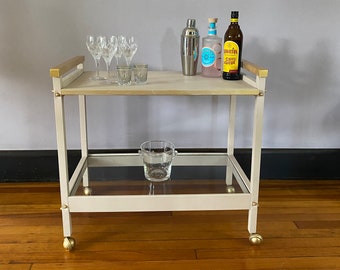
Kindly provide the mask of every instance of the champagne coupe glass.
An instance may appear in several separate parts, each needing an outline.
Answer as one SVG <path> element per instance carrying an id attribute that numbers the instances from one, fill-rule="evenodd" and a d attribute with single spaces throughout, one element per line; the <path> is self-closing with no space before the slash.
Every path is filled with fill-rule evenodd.
<path id="1" fill-rule="evenodd" d="M 101 80 L 106 79 L 100 76 L 99 75 L 99 65 L 102 54 L 102 50 L 104 42 L 104 37 L 100 36 L 96 37 L 91 35 L 87 35 L 86 39 L 86 43 L 87 47 L 95 62 L 96 68 L 96 75 L 91 79 L 96 80 Z"/>
<path id="2" fill-rule="evenodd" d="M 132 59 L 136 52 L 138 47 L 136 42 L 135 41 L 133 36 L 127 40 L 123 46 L 123 54 L 126 61 L 126 64 L 129 66 L 131 63 Z"/>
<path id="3" fill-rule="evenodd" d="M 110 70 L 110 66 L 112 59 L 115 54 L 117 50 L 118 42 L 117 37 L 113 36 L 103 39 L 105 40 L 102 51 L 102 56 L 106 64 L 107 74 L 107 80 L 109 80 Z"/>

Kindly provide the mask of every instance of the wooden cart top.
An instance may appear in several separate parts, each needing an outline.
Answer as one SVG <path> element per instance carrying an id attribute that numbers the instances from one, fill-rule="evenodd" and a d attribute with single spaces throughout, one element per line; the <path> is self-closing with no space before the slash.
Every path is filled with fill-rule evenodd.
<path id="1" fill-rule="evenodd" d="M 148 79 L 146 84 L 133 84 L 126 86 L 120 86 L 116 84 L 110 84 L 105 81 L 95 81 L 90 78 L 94 76 L 94 72 L 88 71 L 85 72 L 81 71 L 78 75 L 67 82 L 64 87 L 62 82 L 57 90 L 54 85 L 54 92 L 60 95 L 138 95 L 136 96 L 151 95 L 160 96 L 169 95 L 173 96 L 180 95 L 203 95 L 261 95 L 263 91 L 248 83 L 242 80 L 234 81 L 227 81 L 220 78 L 208 78 L 200 75 L 192 76 L 184 76 L 181 72 L 171 71 L 148 71 Z M 66 71 L 73 67 L 83 63 L 84 58 L 74 58 L 72 66 L 68 61 L 50 70 L 50 74 L 53 79 L 61 80 Z M 253 73 L 257 76 L 263 78 L 267 76 L 268 70 L 261 69 L 246 61 L 250 69 L 253 68 Z"/>

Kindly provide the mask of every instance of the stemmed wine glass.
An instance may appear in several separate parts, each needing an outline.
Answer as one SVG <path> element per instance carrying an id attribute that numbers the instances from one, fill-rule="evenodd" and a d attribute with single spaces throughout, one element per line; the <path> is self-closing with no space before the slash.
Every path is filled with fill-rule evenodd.
<path id="1" fill-rule="evenodd" d="M 86 40 L 86 44 L 88 49 L 90 53 L 94 59 L 96 67 L 96 75 L 91 79 L 96 80 L 103 80 L 106 78 L 99 76 L 99 65 L 102 54 L 102 50 L 104 45 L 105 37 L 101 36 L 97 36 L 87 35 Z"/>
<path id="2" fill-rule="evenodd" d="M 121 35 L 120 34 L 117 38 L 118 45 L 117 46 L 117 50 L 114 56 L 115 56 L 116 60 L 116 64 L 118 67 L 119 63 L 119 60 L 122 56 L 122 46 L 125 42 L 125 37 Z"/>
<path id="3" fill-rule="evenodd" d="M 135 41 L 133 36 L 126 40 L 125 38 L 125 41 L 122 46 L 122 52 L 128 66 L 131 64 L 132 59 L 136 52 L 138 47 L 136 42 Z"/>
<path id="4" fill-rule="evenodd" d="M 118 42 L 117 37 L 113 36 L 112 36 L 108 38 L 105 38 L 105 41 L 102 50 L 102 56 L 106 64 L 107 74 L 107 80 L 109 80 L 110 70 L 110 65 L 113 57 L 116 53 L 117 52 Z"/>

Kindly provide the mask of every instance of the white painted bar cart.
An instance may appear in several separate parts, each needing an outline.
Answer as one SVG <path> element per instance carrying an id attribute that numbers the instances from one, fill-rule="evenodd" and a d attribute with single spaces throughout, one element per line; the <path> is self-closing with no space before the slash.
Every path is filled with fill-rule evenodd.
<path id="1" fill-rule="evenodd" d="M 118 212 L 141 211 L 228 210 L 248 210 L 248 222 L 249 240 L 251 244 L 259 244 L 263 241 L 261 235 L 256 233 L 258 204 L 262 133 L 265 87 L 268 70 L 247 61 L 242 61 L 242 69 L 247 75 L 243 75 L 243 80 L 237 81 L 227 81 L 220 79 L 198 76 L 184 76 L 179 72 L 155 71 L 149 71 L 147 84 L 143 85 L 120 86 L 100 83 L 90 79 L 94 72 L 84 72 L 84 56 L 77 56 L 49 70 L 53 80 L 53 84 L 60 184 L 62 221 L 63 221 L 64 249 L 71 250 L 75 245 L 75 240 L 72 236 L 71 212 Z M 142 161 L 138 153 L 105 153 L 89 154 L 88 147 L 86 98 L 93 95 L 100 96 L 207 96 L 230 96 L 227 150 L 223 152 L 205 152 L 179 153 L 173 162 L 173 166 L 226 166 L 226 176 L 223 182 L 224 189 L 210 193 L 194 192 L 195 185 L 191 185 L 192 190 L 183 194 L 171 193 L 171 189 L 160 193 L 130 194 L 94 194 L 90 175 L 89 168 L 99 168 L 134 166 L 142 166 Z M 252 141 L 251 171 L 249 179 L 234 156 L 234 140 L 236 113 L 236 96 L 249 96 L 254 98 L 253 134 Z M 66 138 L 64 99 L 69 96 L 79 96 L 81 157 L 70 179 L 68 171 L 68 154 Z M 82 184 L 84 192 L 77 191 Z"/>

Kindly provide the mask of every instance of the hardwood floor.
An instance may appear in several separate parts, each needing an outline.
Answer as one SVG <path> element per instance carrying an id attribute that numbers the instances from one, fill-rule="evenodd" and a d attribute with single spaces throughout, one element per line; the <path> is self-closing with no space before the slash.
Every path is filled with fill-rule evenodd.
<path id="1" fill-rule="evenodd" d="M 36 183 L 0 184 L 0 270 L 20 270 L 89 269 L 101 270 L 106 269 L 284 269 L 340 269 L 340 181 L 314 181 L 262 180 L 260 190 L 260 206 L 258 220 L 258 232 L 265 238 L 261 246 L 249 246 L 247 227 L 247 211 L 158 212 L 144 213 L 91 213 L 73 214 L 73 235 L 77 242 L 76 248 L 70 252 L 65 251 L 62 245 L 63 240 L 60 209 L 59 188 L 57 183 Z"/>

